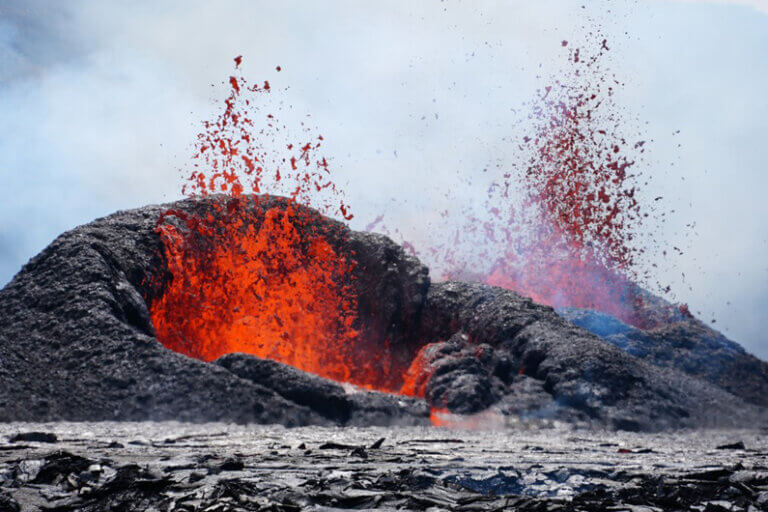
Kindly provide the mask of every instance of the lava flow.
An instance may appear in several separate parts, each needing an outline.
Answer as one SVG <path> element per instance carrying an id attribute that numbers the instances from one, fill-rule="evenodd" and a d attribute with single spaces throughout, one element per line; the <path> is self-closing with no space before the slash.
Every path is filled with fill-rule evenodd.
<path id="1" fill-rule="evenodd" d="M 223 112 L 214 122 L 206 122 L 197 140 L 194 167 L 182 192 L 188 195 L 225 194 L 214 198 L 212 210 L 200 213 L 167 210 L 158 221 L 156 230 L 162 242 L 168 270 L 159 296 L 150 301 L 151 316 L 160 341 L 168 348 L 208 362 L 228 353 L 241 352 L 276 360 L 317 375 L 370 388 L 389 390 L 398 388 L 401 375 L 388 373 L 386 344 L 373 350 L 367 347 L 356 328 L 357 302 L 352 276 L 354 264 L 336 250 L 316 221 L 320 215 L 298 204 L 311 205 L 319 212 L 351 219 L 350 211 L 330 177 L 327 160 L 316 154 L 324 138 L 315 135 L 300 143 L 282 140 L 288 131 L 271 113 L 264 116 L 262 129 L 254 129 L 259 111 L 259 95 L 270 94 L 270 84 L 250 86 L 240 75 L 229 78 L 230 92 Z M 288 197 L 287 201 L 249 194 L 260 192 L 265 182 Z"/>

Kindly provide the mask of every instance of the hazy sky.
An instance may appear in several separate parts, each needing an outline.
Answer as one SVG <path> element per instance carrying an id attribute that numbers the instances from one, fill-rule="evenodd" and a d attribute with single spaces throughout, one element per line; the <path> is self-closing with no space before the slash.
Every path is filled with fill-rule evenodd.
<path id="1" fill-rule="evenodd" d="M 768 1 L 501 1 L 295 2 L 141 2 L 0 0 L 0 284 L 7 282 L 23 263 L 63 231 L 113 211 L 181 197 L 178 169 L 186 166 L 200 121 L 210 117 L 227 90 L 222 84 L 232 71 L 232 57 L 244 55 L 243 74 L 253 81 L 268 79 L 276 89 L 271 101 L 290 106 L 289 118 L 308 114 L 326 140 L 325 153 L 356 214 L 351 226 L 361 228 L 380 214 L 418 248 L 445 231 L 437 211 L 480 201 L 485 196 L 481 177 L 471 186 L 466 178 L 481 175 L 483 168 L 515 159 L 513 139 L 521 137 L 520 109 L 546 81 L 564 68 L 566 55 L 560 41 L 584 42 L 586 29 L 599 25 L 611 43 L 610 68 L 627 85 L 616 95 L 630 131 L 650 140 L 642 171 L 654 178 L 649 196 L 664 195 L 665 207 L 675 211 L 660 236 L 687 250 L 654 269 L 661 281 L 672 283 L 677 296 L 755 354 L 768 358 L 768 202 L 765 198 L 768 120 Z"/>

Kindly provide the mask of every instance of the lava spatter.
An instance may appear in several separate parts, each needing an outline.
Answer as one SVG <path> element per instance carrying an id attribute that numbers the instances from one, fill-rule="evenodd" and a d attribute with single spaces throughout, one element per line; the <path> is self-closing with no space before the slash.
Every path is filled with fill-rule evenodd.
<path id="1" fill-rule="evenodd" d="M 445 278 L 477 280 L 517 291 L 539 302 L 556 307 L 580 307 L 601 310 L 638 327 L 651 328 L 654 322 L 644 306 L 646 296 L 635 283 L 643 275 L 638 264 L 646 249 L 639 243 L 649 222 L 656 222 L 655 205 L 642 205 L 638 198 L 638 188 L 643 181 L 634 162 L 645 150 L 645 140 L 630 140 L 621 134 L 626 118 L 614 98 L 615 91 L 622 85 L 604 66 L 603 60 L 609 50 L 607 40 L 597 37 L 586 50 L 563 40 L 562 47 L 568 47 L 568 70 L 549 85 L 541 89 L 529 107 L 528 130 L 517 142 L 518 161 L 499 164 L 504 171 L 491 183 L 481 211 L 463 210 L 452 242 L 436 244 L 426 252 L 446 269 Z"/>
<path id="2" fill-rule="evenodd" d="M 636 197 L 638 183 L 633 167 L 635 163 L 630 154 L 634 149 L 642 148 L 643 142 L 629 142 L 620 134 L 621 116 L 613 98 L 615 88 L 621 84 L 601 67 L 601 59 L 608 50 L 606 41 L 602 40 L 596 53 L 587 57 L 579 47 L 569 50 L 573 75 L 542 90 L 530 116 L 534 133 L 523 138 L 519 149 L 530 157 L 514 177 L 522 177 L 522 206 L 512 214 L 518 224 L 513 237 L 507 236 L 504 257 L 498 260 L 486 278 L 486 282 L 516 290 L 555 307 L 574 306 L 601 310 L 636 326 L 649 327 L 637 303 L 642 300 L 632 280 L 637 277 L 636 259 L 644 250 L 633 241 L 641 230 L 646 215 Z M 499 189 L 511 187 L 510 178 Z M 504 231 L 498 237 L 504 238 L 511 231 Z"/>
<path id="3" fill-rule="evenodd" d="M 229 94 L 224 101 L 224 111 L 213 120 L 203 122 L 203 130 L 198 134 L 194 147 L 192 170 L 184 172 L 183 195 L 203 195 L 221 193 L 237 196 L 247 192 L 258 193 L 265 192 L 287 196 L 302 204 L 309 205 L 326 215 L 351 220 L 353 215 L 340 190 L 331 178 L 328 160 L 319 153 L 324 140 L 323 135 L 315 133 L 305 124 L 301 124 L 301 138 L 297 140 L 291 136 L 291 130 L 272 113 L 263 114 L 264 100 L 273 91 L 269 82 L 251 84 L 238 72 L 243 57 L 236 57 L 236 74 L 228 78 Z"/>
<path id="4" fill-rule="evenodd" d="M 289 131 L 272 113 L 261 115 L 258 101 L 272 90 L 268 83 L 252 85 L 239 75 L 229 77 L 229 94 L 224 103 L 224 111 L 214 120 L 205 122 L 195 144 L 192 172 L 187 173 L 183 191 L 187 195 L 224 194 L 210 213 L 167 211 L 159 218 L 156 229 L 162 243 L 168 272 L 160 295 L 151 301 L 151 315 L 159 340 L 168 348 L 208 362 L 228 353 L 241 352 L 279 361 L 317 375 L 370 388 L 390 390 L 399 384 L 401 374 L 389 375 L 387 345 L 376 352 L 366 349 L 355 326 L 357 319 L 357 302 L 352 275 L 355 264 L 337 251 L 324 234 L 316 229 L 318 214 L 297 205 L 311 206 L 321 213 L 349 220 L 353 215 L 331 177 L 327 159 L 318 153 L 324 138 L 302 127 L 303 141 L 288 140 Z M 250 195 L 266 191 L 284 194 L 290 199 L 280 207 L 260 203 L 264 196 Z M 242 57 L 235 58 L 236 70 L 241 66 Z"/>

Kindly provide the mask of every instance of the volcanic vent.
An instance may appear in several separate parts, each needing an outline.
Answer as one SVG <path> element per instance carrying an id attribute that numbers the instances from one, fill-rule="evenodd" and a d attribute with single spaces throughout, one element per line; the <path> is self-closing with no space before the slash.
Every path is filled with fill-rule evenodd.
<path id="1" fill-rule="evenodd" d="M 407 335 L 408 324 L 412 324 L 427 284 L 426 271 L 411 261 L 413 281 L 407 289 L 370 281 L 371 266 L 386 264 L 392 277 L 401 273 L 396 260 L 409 261 L 391 246 L 371 262 L 358 234 L 352 234 L 339 223 L 325 221 L 318 213 L 285 200 L 255 196 L 235 196 L 201 202 L 203 209 L 191 212 L 173 209 L 161 214 L 156 230 L 162 240 L 167 271 L 152 278 L 148 303 L 158 339 L 169 349 L 209 362 L 229 353 L 245 353 L 280 362 L 322 377 L 382 391 L 396 391 L 401 387 L 403 374 L 418 347 Z"/>
<path id="2" fill-rule="evenodd" d="M 257 101 L 272 90 L 270 83 L 251 85 L 239 75 L 231 77 L 223 112 L 215 120 L 203 122 L 183 191 L 190 199 L 118 213 L 65 233 L 26 265 L 0 295 L 0 420 L 94 420 L 159 419 L 336 425 L 428 424 L 433 410 L 470 414 L 492 409 L 498 415 L 553 418 L 571 422 L 627 429 L 737 424 L 760 420 L 768 383 L 768 366 L 727 344 L 688 316 L 668 317 L 664 325 L 703 349 L 681 353 L 662 332 L 593 300 L 594 289 L 583 300 L 555 301 L 549 283 L 578 282 L 594 274 L 579 263 L 593 250 L 569 252 L 576 265 L 545 265 L 534 272 L 535 280 L 521 279 L 513 266 L 485 281 L 520 290 L 554 306 L 572 305 L 603 310 L 640 328 L 635 331 L 622 329 L 622 339 L 593 328 L 590 311 L 562 312 L 589 332 L 565 320 L 553 310 L 511 291 L 484 284 L 454 282 L 430 283 L 427 267 L 386 236 L 352 231 L 332 217 L 349 220 L 353 217 L 341 190 L 332 182 L 327 160 L 318 151 L 324 139 L 304 126 L 297 142 L 272 113 L 264 115 Z M 581 121 L 550 131 L 553 117 L 544 115 L 544 131 L 533 143 L 544 166 L 534 167 L 529 205 L 538 205 L 533 219 L 596 219 L 596 231 L 577 237 L 576 249 L 593 247 L 592 239 L 623 228 L 618 216 L 594 205 L 595 197 L 612 211 L 629 201 L 630 223 L 635 217 L 634 190 L 609 173 L 630 164 L 598 143 L 596 157 L 609 155 L 607 165 L 592 166 L 569 160 L 563 175 L 560 155 L 593 139 L 578 136 Z M 728 378 L 711 365 L 686 365 L 687 354 L 702 362 L 714 351 L 735 370 L 750 375 L 748 386 Z M 609 261 L 630 265 L 622 242 L 608 246 Z M 559 201 L 573 187 L 586 190 L 587 205 Z M 555 236 L 555 244 L 532 242 L 543 250 L 575 247 Z M 606 297 L 608 306 L 624 295 L 624 279 Z M 573 235 L 583 231 L 555 223 L 557 233 Z M 503 226 L 515 226 L 514 217 L 496 216 Z M 645 356 L 672 352 L 679 356 L 666 360 Z M 339 382 L 357 385 L 354 393 Z"/>

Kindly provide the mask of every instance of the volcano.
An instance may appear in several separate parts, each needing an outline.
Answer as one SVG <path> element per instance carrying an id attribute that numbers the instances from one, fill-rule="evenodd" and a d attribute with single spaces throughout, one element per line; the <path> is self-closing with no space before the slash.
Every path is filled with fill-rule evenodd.
<path id="1" fill-rule="evenodd" d="M 210 195 L 116 213 L 63 234 L 25 265 L 0 295 L 0 421 L 182 420 L 301 425 L 426 425 L 437 410 L 466 415 L 490 410 L 501 416 L 553 419 L 575 424 L 630 430 L 657 430 L 666 428 L 744 426 L 765 420 L 768 366 L 690 316 L 670 317 L 664 325 L 645 332 L 607 315 L 585 310 L 555 310 L 508 290 L 478 283 L 431 282 L 427 267 L 384 235 L 356 231 L 288 198 L 261 195 Z"/>

